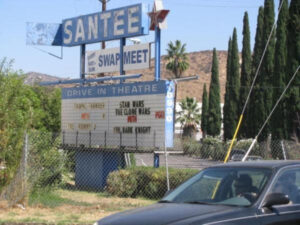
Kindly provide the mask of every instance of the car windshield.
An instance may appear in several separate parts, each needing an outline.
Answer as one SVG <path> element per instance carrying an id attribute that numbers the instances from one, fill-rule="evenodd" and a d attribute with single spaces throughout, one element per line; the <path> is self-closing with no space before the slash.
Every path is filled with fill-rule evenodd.
<path id="1" fill-rule="evenodd" d="M 202 171 L 181 185 L 168 195 L 162 199 L 162 202 L 190 203 L 191 204 L 216 204 L 238 206 L 250 206 L 255 202 L 263 190 L 269 179 L 271 174 L 271 169 L 253 168 L 243 168 L 245 167 L 238 168 L 234 167 L 228 168 L 220 167 L 218 168 L 209 168 Z"/>

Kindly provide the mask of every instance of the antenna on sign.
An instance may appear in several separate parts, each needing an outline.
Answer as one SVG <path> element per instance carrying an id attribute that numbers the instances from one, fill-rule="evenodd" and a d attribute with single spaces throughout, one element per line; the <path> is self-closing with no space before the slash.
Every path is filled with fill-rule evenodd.
<path id="1" fill-rule="evenodd" d="M 61 45 L 61 54 L 62 55 L 58 56 L 50 52 L 44 50 L 37 47 L 32 47 L 39 51 L 49 54 L 49 55 L 62 60 L 63 58 L 63 48 Z"/>

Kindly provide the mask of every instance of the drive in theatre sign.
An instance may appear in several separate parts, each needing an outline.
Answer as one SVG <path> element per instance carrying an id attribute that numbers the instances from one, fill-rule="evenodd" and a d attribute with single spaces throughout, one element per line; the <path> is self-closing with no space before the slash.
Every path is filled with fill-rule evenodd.
<path id="1" fill-rule="evenodd" d="M 133 83 L 124 84 L 73 88 L 64 88 L 62 91 L 62 130 L 65 131 L 64 144 L 74 144 L 77 138 L 77 144 L 98 146 L 111 145 L 119 145 L 120 133 L 122 133 L 122 146 L 131 146 L 160 147 L 164 146 L 169 147 L 173 147 L 173 135 L 174 83 L 167 81 L 153 81 L 149 82 Z"/>
<path id="2" fill-rule="evenodd" d="M 155 0 L 152 13 L 148 13 L 147 7 L 141 3 L 111 10 L 65 19 L 59 24 L 27 23 L 27 43 L 31 45 L 81 46 L 80 67 L 81 79 L 75 79 L 73 83 L 91 82 L 84 78 L 84 73 L 85 45 L 104 41 L 120 39 L 120 48 L 100 51 L 92 51 L 87 54 L 89 73 L 117 71 L 116 67 L 120 67 L 120 75 L 126 70 L 140 69 L 149 67 L 150 55 L 149 44 L 144 44 L 128 46 L 124 46 L 125 38 L 143 35 L 147 35 L 149 30 L 149 21 L 148 14 L 151 18 L 150 30 L 155 30 L 155 81 L 145 82 L 125 83 L 126 76 L 120 80 L 120 85 L 102 85 L 90 87 L 62 88 L 62 129 L 64 133 L 63 144 L 93 146 L 118 145 L 126 146 L 151 147 L 172 147 L 173 143 L 174 91 L 175 87 L 173 82 L 160 80 L 160 31 L 165 25 L 164 19 L 169 11 L 162 8 L 162 0 Z"/>
<path id="3" fill-rule="evenodd" d="M 174 105 L 174 94 L 175 86 L 173 82 L 160 80 L 156 75 L 156 80 L 148 82 L 122 83 L 114 85 L 104 85 L 88 87 L 62 88 L 62 129 L 64 133 L 64 144 L 73 144 L 89 146 L 106 146 L 117 145 L 139 147 L 173 147 Z M 71 46 L 97 42 L 107 40 L 111 40 L 147 34 L 148 30 L 148 20 L 145 8 L 142 4 L 138 4 L 112 10 L 64 20 L 62 26 L 62 38 L 64 46 Z M 123 54 L 116 49 L 101 51 L 95 51 L 87 53 L 89 72 L 106 72 L 115 71 L 115 67 L 120 66 L 121 58 L 124 63 L 124 69 L 141 69 L 144 65 L 149 66 L 149 44 L 128 47 L 124 47 Z M 160 57 L 155 58 L 159 61 Z"/>

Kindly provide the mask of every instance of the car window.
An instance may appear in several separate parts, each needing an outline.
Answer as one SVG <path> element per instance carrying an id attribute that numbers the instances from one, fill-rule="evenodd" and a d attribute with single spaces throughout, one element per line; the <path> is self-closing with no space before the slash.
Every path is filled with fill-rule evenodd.
<path id="1" fill-rule="evenodd" d="M 300 168 L 292 169 L 290 169 L 286 170 L 279 174 L 278 178 L 276 180 L 273 185 L 271 189 L 271 192 L 276 193 L 282 193 L 288 195 L 288 196 L 290 200 L 290 204 L 300 204 Z"/>
<path id="2" fill-rule="evenodd" d="M 193 203 L 198 202 L 210 204 L 222 204 L 227 205 L 248 206 L 255 202 L 265 186 L 270 176 L 271 171 L 267 169 L 245 168 L 219 168 L 206 169 L 186 182 L 181 185 L 162 200 L 177 202 Z"/>

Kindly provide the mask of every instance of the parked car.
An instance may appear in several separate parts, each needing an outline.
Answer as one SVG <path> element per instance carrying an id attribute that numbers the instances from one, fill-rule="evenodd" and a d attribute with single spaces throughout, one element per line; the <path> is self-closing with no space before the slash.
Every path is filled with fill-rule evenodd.
<path id="1" fill-rule="evenodd" d="M 261 161 L 235 162 L 213 166 L 203 170 L 179 186 L 157 203 L 149 206 L 119 213 L 105 218 L 98 221 L 95 225 L 185 225 L 189 224 L 224 225 L 242 224 L 253 225 L 283 224 L 296 225 L 300 225 L 300 161 Z"/>
<path id="2" fill-rule="evenodd" d="M 230 154 L 230 161 L 242 161 L 243 158 L 246 153 L 246 151 L 242 149 L 233 149 Z M 262 157 L 261 156 L 249 155 L 246 159 L 247 161 L 251 161 L 262 160 Z"/>

